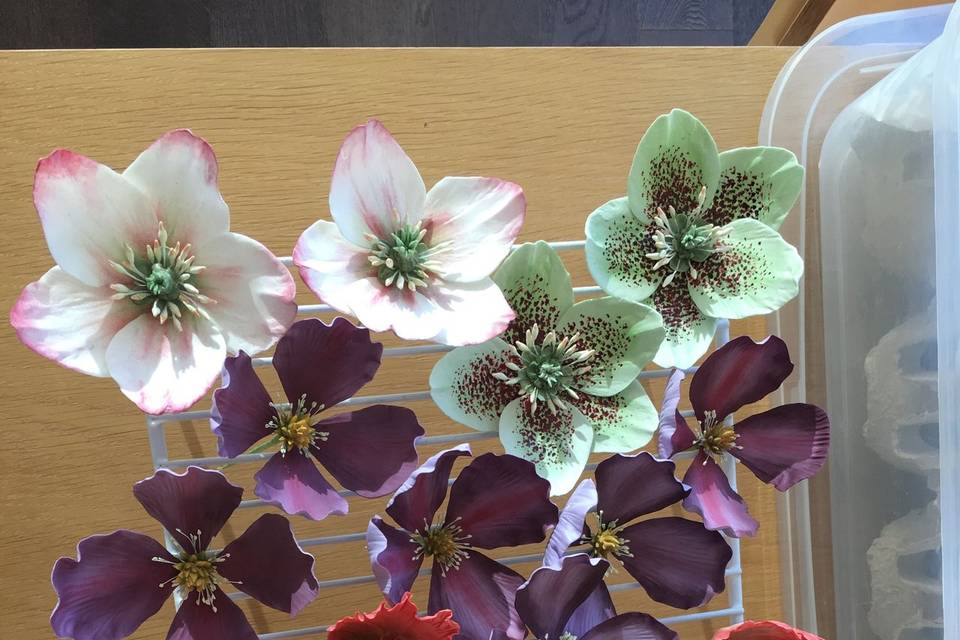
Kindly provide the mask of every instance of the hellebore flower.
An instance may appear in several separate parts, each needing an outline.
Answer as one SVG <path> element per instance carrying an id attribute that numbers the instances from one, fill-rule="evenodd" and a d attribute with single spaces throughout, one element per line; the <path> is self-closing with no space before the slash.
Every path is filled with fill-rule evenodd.
<path id="1" fill-rule="evenodd" d="M 451 640 L 460 632 L 460 626 L 451 619 L 452 611 L 442 610 L 431 616 L 418 617 L 417 607 L 411 600 L 411 595 L 407 592 L 398 603 L 391 607 L 383 602 L 373 614 L 359 613 L 355 616 L 342 619 L 328 630 L 327 640 Z"/>
<path id="2" fill-rule="evenodd" d="M 494 276 L 517 315 L 504 334 L 483 344 L 456 349 L 439 360 L 430 375 L 431 397 L 450 418 L 481 431 L 498 429 L 505 452 L 534 462 L 540 475 L 550 481 L 553 495 L 570 492 L 582 472 L 591 452 L 630 452 L 647 445 L 656 429 L 656 411 L 637 377 L 659 348 L 664 334 L 660 317 L 651 307 L 610 297 L 585 300 L 575 304 L 570 277 L 556 252 L 544 242 L 524 245 L 510 255 Z"/>
<path id="3" fill-rule="evenodd" d="M 345 318 L 336 318 L 330 326 L 317 319 L 298 320 L 278 343 L 272 361 L 286 396 L 287 404 L 274 403 L 253 368 L 250 357 L 243 353 L 224 362 L 224 386 L 214 393 L 210 425 L 218 438 L 220 455 L 234 459 L 263 438 L 272 438 L 263 448 L 276 444 L 280 448 L 256 475 L 255 495 L 291 514 L 320 520 L 331 514 L 347 514 L 348 503 L 326 480 L 314 463 L 326 469 L 341 485 L 365 498 L 383 496 L 397 489 L 417 465 L 416 439 L 425 433 L 411 409 L 378 404 L 353 412 L 339 414 L 320 420 L 317 414 L 349 398 L 374 377 L 380 363 L 383 345 L 370 341 L 369 330 L 356 327 Z"/>
<path id="4" fill-rule="evenodd" d="M 738 148 L 718 154 L 715 142 L 701 122 L 687 112 L 676 109 L 656 119 L 640 141 L 628 176 L 627 196 L 606 202 L 588 217 L 586 224 L 588 270 L 607 294 L 653 305 L 663 317 L 667 337 L 654 360 L 660 366 L 690 367 L 708 349 L 718 318 L 737 319 L 775 311 L 797 295 L 803 267 L 801 256 L 776 232 L 799 195 L 803 180 L 803 169 L 789 150 L 771 147 Z"/>
<path id="5" fill-rule="evenodd" d="M 456 345 L 480 343 L 502 332 L 514 315 L 490 275 L 508 254 L 524 220 L 526 203 L 520 185 L 494 178 L 468 177 L 445 177 L 427 192 L 418 170 L 386 128 L 375 119 L 355 128 L 345 139 L 337 159 L 330 188 L 329 205 L 333 222 L 319 220 L 303 232 L 292 255 L 305 283 L 322 300 L 339 311 L 353 315 L 373 331 L 393 330 L 400 338 Z"/>
<path id="6" fill-rule="evenodd" d="M 549 540 L 544 559 L 544 566 L 559 568 L 568 547 L 586 545 L 592 556 L 619 560 L 630 575 L 638 581 L 652 599 L 674 607 L 687 609 L 704 604 L 725 588 L 725 570 L 733 552 L 718 532 L 706 530 L 702 523 L 678 517 L 657 517 L 634 522 L 638 518 L 677 503 L 687 495 L 688 489 L 674 477 L 675 466 L 672 461 L 658 460 L 644 451 L 636 456 L 615 455 L 600 463 L 595 472 L 596 483 L 589 479 L 582 481 L 569 499 Z M 613 610 L 607 587 L 602 583 L 574 618 L 596 619 L 596 612 Z M 587 513 L 595 509 L 596 523 L 592 528 L 586 524 Z"/>
<path id="7" fill-rule="evenodd" d="M 218 165 L 212 149 L 206 142 L 185 129 L 168 132 L 142 153 L 122 174 L 81 155 L 61 149 L 40 160 L 36 170 L 34 198 L 49 249 L 57 264 L 37 281 L 25 287 L 9 316 L 20 340 L 34 351 L 64 366 L 89 375 L 114 378 L 123 393 L 146 412 L 155 414 L 185 409 L 206 393 L 220 372 L 224 357 L 243 350 L 251 354 L 270 348 L 292 323 L 296 313 L 294 278 L 266 248 L 250 238 L 229 231 L 229 211 L 217 188 Z"/>
<path id="8" fill-rule="evenodd" d="M 793 628 L 781 622 L 769 620 L 765 621 L 748 621 L 718 630 L 713 636 L 713 640 L 822 640 L 824 639 L 812 633 Z"/>
<path id="9" fill-rule="evenodd" d="M 485 454 L 473 460 L 451 485 L 445 516 L 436 519 L 436 513 L 446 496 L 452 467 L 458 457 L 471 455 L 469 445 L 461 445 L 435 455 L 412 474 L 392 498 L 385 510 L 401 528 L 395 528 L 376 515 L 370 522 L 366 536 L 373 572 L 388 602 L 398 602 L 411 588 L 425 559 L 432 556 L 428 613 L 433 614 L 448 608 L 460 626 L 462 640 L 488 640 L 491 629 L 502 629 L 512 638 L 524 638 L 524 630 L 514 606 L 515 591 L 525 581 L 521 575 L 478 551 L 536 543 L 543 540 L 548 529 L 557 523 L 557 507 L 549 501 L 549 483 L 538 477 L 532 464 L 510 455 Z"/>
<path id="10" fill-rule="evenodd" d="M 62 556 L 53 567 L 52 582 L 59 599 L 50 621 L 56 636 L 78 640 L 115 640 L 129 636 L 148 618 L 156 613 L 173 592 L 183 598 L 166 637 L 171 640 L 257 640 L 257 635 L 240 609 L 222 589 L 229 583 L 266 605 L 294 615 L 316 597 L 318 585 L 313 573 L 314 558 L 299 548 L 287 519 L 277 514 L 263 514 L 246 531 L 219 551 L 209 550 L 210 543 L 240 503 L 243 489 L 228 482 L 222 473 L 190 466 L 182 475 L 163 469 L 135 485 L 132 493 L 150 515 L 159 521 L 178 545 L 178 551 L 172 553 L 150 537 L 127 530 L 85 538 L 77 545 L 77 560 Z"/>
<path id="11" fill-rule="evenodd" d="M 692 490 L 684 500 L 684 508 L 702 515 L 706 527 L 732 536 L 754 535 L 759 525 L 749 514 L 742 498 L 732 488 L 718 462 L 726 453 L 735 456 L 762 481 L 784 491 L 819 471 L 827 457 L 830 435 L 829 419 L 823 410 L 813 405 L 798 403 L 779 406 L 731 425 L 724 420 L 743 406 L 758 401 L 781 386 L 793 368 L 786 345 L 779 337 L 771 336 L 759 344 L 744 335 L 730 341 L 708 357 L 694 375 L 690 387 L 690 398 L 699 426 L 696 435 L 678 409 L 683 371 L 675 371 L 668 382 L 661 414 L 658 440 L 660 457 L 668 458 L 680 452 L 694 449 L 698 452 L 682 480 Z"/>

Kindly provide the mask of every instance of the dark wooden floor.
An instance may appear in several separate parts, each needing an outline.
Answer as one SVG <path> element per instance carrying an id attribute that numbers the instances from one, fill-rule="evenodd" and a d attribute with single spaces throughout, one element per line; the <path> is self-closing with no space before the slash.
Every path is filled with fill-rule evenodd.
<path id="1" fill-rule="evenodd" d="M 0 49 L 51 48 L 309 46 L 654 45 L 745 45 L 760 23 L 774 0 L 0 0 Z"/>

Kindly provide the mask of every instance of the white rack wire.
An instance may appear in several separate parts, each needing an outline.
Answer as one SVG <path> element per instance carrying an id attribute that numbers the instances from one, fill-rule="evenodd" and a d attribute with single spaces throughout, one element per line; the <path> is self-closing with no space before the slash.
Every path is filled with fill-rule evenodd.
<path id="1" fill-rule="evenodd" d="M 145 417 L 154 469 L 176 469 L 191 466 L 213 466 L 267 460 L 274 452 L 245 454 L 232 459 L 219 456 L 169 459 L 165 427 L 168 423 L 197 420 L 206 421 L 210 419 L 210 410 L 199 410 Z M 740 541 L 735 538 L 726 538 L 732 549 L 732 556 L 726 571 L 728 605 L 723 608 L 660 618 L 667 625 L 727 617 L 731 623 L 743 622 L 744 617 Z M 430 400 L 429 390 L 413 392 L 358 396 L 347 399 L 337 406 L 357 406 Z M 497 431 L 470 432 L 421 437 L 417 445 L 439 445 L 488 440 L 498 437 Z M 443 345 L 419 345 L 383 349 L 383 358 L 389 358 L 448 352 L 453 348 Z M 299 538 L 298 543 L 305 548 L 317 546 L 349 543 L 365 540 L 365 531 L 313 538 Z M 275 640 L 325 635 L 329 624 L 261 634 L 260 640 Z M 320 591 L 374 583 L 372 573 L 365 575 L 319 581 Z M 335 311 L 327 304 L 312 304 L 298 306 L 298 315 L 311 315 Z M 498 558 L 499 562 L 510 565 L 539 561 L 543 556 L 536 554 Z M 724 320 L 718 323 L 715 342 L 718 347 L 730 341 L 729 323 Z M 736 490 L 736 459 L 725 455 L 723 467 L 730 480 L 731 487 Z M 583 249 L 585 241 L 548 242 L 557 251 Z M 653 369 L 640 372 L 639 379 L 668 378 L 671 370 Z M 581 296 L 602 292 L 598 286 L 574 287 L 575 296 Z M 263 499 L 242 500 L 240 508 L 270 507 Z M 610 585 L 612 593 L 641 587 L 635 582 Z M 254 367 L 263 367 L 272 364 L 272 357 L 253 358 Z M 174 552 L 178 551 L 173 538 L 165 532 L 167 547 Z M 250 598 L 241 591 L 228 594 L 235 600 Z M 283 257 L 282 262 L 288 267 L 292 266 L 292 257 Z M 340 495 L 346 497 L 357 495 L 350 491 L 340 490 Z M 422 569 L 420 575 L 429 575 L 431 569 Z M 591 463 L 586 470 L 591 471 L 597 466 Z M 692 411 L 685 411 L 684 416 L 691 417 Z"/>

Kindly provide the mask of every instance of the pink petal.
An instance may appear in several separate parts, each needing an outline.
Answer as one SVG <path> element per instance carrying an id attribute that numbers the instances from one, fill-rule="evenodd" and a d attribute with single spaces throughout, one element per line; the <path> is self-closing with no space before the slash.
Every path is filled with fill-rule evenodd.
<path id="1" fill-rule="evenodd" d="M 684 483 L 691 488 L 691 492 L 683 501 L 684 508 L 701 516 L 707 529 L 718 530 L 730 537 L 755 536 L 760 525 L 749 513 L 743 498 L 733 490 L 725 473 L 713 459 L 700 452 L 692 462 L 684 478 Z"/>
<path id="2" fill-rule="evenodd" d="M 289 515 L 302 515 L 313 520 L 322 520 L 331 514 L 345 515 L 349 508 L 347 501 L 329 484 L 312 460 L 297 450 L 285 454 L 276 453 L 254 477 L 256 482 L 255 493 L 264 500 L 281 508 Z"/>
<path id="3" fill-rule="evenodd" d="M 432 338 L 435 342 L 448 345 L 459 346 L 484 342 L 501 334 L 509 325 L 515 315 L 498 286 L 490 278 L 484 278 L 475 282 L 467 283 L 441 283 L 428 289 L 428 294 L 433 303 L 430 313 L 431 319 L 436 321 L 441 328 Z M 398 328 L 397 335 L 403 337 Z"/>
<path id="4" fill-rule="evenodd" d="M 354 287 L 380 286 L 376 278 L 370 277 L 372 270 L 368 260 L 369 250 L 350 243 L 343 237 L 335 224 L 324 220 L 319 220 L 306 229 L 298 240 L 293 253 L 293 261 L 297 265 L 301 277 L 310 289 L 323 301 L 341 312 L 356 315 L 350 305 L 355 298 Z"/>

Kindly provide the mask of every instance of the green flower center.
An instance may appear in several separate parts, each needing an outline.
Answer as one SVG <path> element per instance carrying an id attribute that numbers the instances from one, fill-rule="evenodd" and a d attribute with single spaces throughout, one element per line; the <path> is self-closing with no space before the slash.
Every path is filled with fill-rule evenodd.
<path id="1" fill-rule="evenodd" d="M 412 535 L 411 540 L 417 547 L 416 559 L 432 557 L 441 568 L 444 577 L 449 570 L 459 568 L 463 560 L 468 557 L 471 546 L 468 541 L 472 537 L 464 533 L 458 522 L 460 517 L 450 523 L 427 525 L 419 532 Z"/>
<path id="2" fill-rule="evenodd" d="M 619 536 L 620 528 L 616 520 L 604 524 L 602 512 L 598 512 L 597 516 L 598 520 L 597 531 L 586 541 L 591 547 L 591 552 L 594 557 L 601 557 L 608 560 L 610 556 L 621 557 L 633 557 L 629 549 L 628 541 Z"/>
<path id="3" fill-rule="evenodd" d="M 318 441 L 326 441 L 329 436 L 329 432 L 318 431 L 313 423 L 316 415 L 323 410 L 324 406 L 315 402 L 308 405 L 305 393 L 291 406 L 272 404 L 275 415 L 265 427 L 275 431 L 274 442 L 278 442 L 281 454 L 285 456 L 288 451 L 299 450 L 302 454 L 307 454 L 311 446 Z"/>
<path id="4" fill-rule="evenodd" d="M 709 453 L 717 456 L 731 449 L 737 447 L 736 442 L 738 435 L 732 427 L 717 419 L 716 411 L 706 411 L 700 426 L 700 434 L 694 444 Z"/>
<path id="5" fill-rule="evenodd" d="M 653 267 L 654 272 L 668 265 L 672 272 L 664 279 L 663 286 L 668 286 L 678 274 L 688 274 L 691 279 L 696 280 L 699 274 L 696 265 L 705 261 L 713 255 L 726 250 L 723 239 L 728 232 L 728 227 L 721 227 L 705 222 L 700 216 L 707 189 L 703 187 L 698 196 L 698 205 L 691 213 L 678 213 L 671 204 L 666 212 L 659 206 L 654 221 L 657 228 L 653 235 L 656 251 L 646 254 L 646 258 L 657 262 Z"/>
<path id="6" fill-rule="evenodd" d="M 448 248 L 450 243 L 440 243 L 431 247 L 424 241 L 427 234 L 427 229 L 422 228 L 422 223 L 418 221 L 415 225 L 405 225 L 385 239 L 370 236 L 372 247 L 368 260 L 375 269 L 377 277 L 385 287 L 395 286 L 400 290 L 406 288 L 413 292 L 419 287 L 427 287 L 435 276 L 438 265 L 434 259 Z"/>

